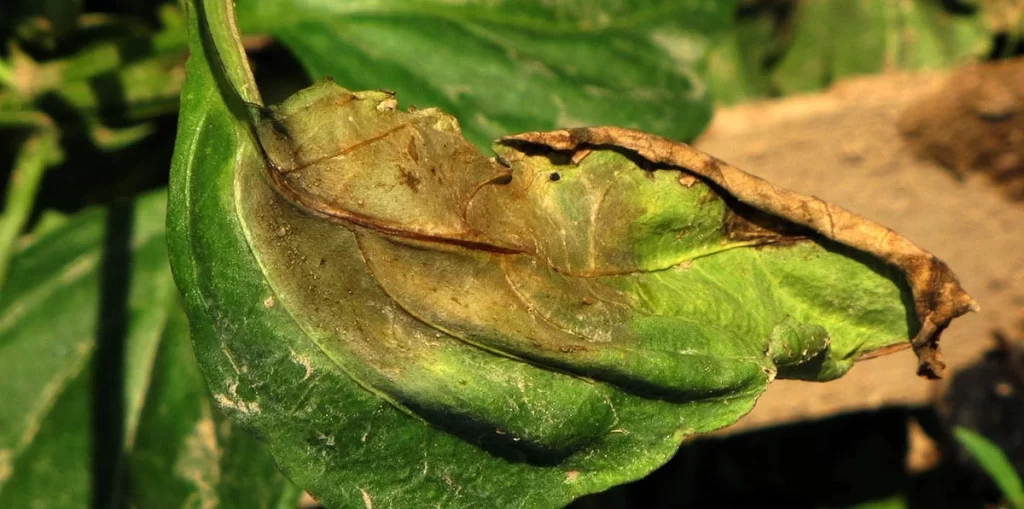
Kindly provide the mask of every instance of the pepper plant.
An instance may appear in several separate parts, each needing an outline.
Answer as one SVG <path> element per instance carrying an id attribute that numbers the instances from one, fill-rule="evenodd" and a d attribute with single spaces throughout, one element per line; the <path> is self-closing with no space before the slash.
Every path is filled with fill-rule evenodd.
<path id="1" fill-rule="evenodd" d="M 461 5 L 431 1 L 338 2 L 310 1 L 238 2 L 186 0 L 179 9 L 164 5 L 149 26 L 118 17 L 80 15 L 76 2 L 16 5 L 2 28 L 30 48 L 11 47 L 0 65 L 0 123 L 18 137 L 0 234 L 0 361 L 8 403 L 0 407 L 0 507 L 88 505 L 291 507 L 303 489 L 329 507 L 489 506 L 552 507 L 645 475 L 669 459 L 684 440 L 737 421 L 774 378 L 826 381 L 841 376 L 859 359 L 914 347 L 922 376 L 939 375 L 938 339 L 952 319 L 976 307 L 945 264 L 889 229 L 819 200 L 781 189 L 688 146 L 712 117 L 711 87 L 729 97 L 726 74 L 708 78 L 708 49 L 735 36 L 732 2 L 497 2 Z M 281 101 L 263 101 L 264 92 L 281 87 L 278 76 L 251 73 L 242 34 L 269 34 L 291 50 L 314 83 Z M 116 169 L 100 194 L 57 193 L 73 215 L 33 213 L 50 199 L 45 177 L 63 179 L 62 191 L 106 168 Z M 179 110 L 169 192 L 132 169 L 166 166 L 168 117 Z M 958 45 L 941 57 L 973 52 Z"/>

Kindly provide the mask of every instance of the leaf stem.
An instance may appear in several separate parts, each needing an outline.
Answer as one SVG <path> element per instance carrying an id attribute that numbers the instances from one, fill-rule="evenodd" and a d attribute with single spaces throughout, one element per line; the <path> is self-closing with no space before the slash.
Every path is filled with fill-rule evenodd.
<path id="1" fill-rule="evenodd" d="M 0 293 L 5 282 L 11 257 L 15 250 L 16 241 L 23 229 L 33 208 L 41 181 L 46 169 L 55 162 L 58 148 L 56 131 L 52 129 L 44 129 L 35 133 L 24 143 L 19 152 L 8 185 L 8 191 L 3 213 L 0 217 Z"/>
<path id="2" fill-rule="evenodd" d="M 233 0 L 202 0 L 201 5 L 205 23 L 200 23 L 200 29 L 205 28 L 211 40 L 219 64 L 232 89 L 244 102 L 262 106 L 263 103 L 243 45 L 237 23 Z"/>

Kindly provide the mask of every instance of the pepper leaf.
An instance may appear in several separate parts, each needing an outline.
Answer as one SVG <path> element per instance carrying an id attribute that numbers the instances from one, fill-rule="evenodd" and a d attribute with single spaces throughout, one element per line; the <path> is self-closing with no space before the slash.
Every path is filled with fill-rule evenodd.
<path id="1" fill-rule="evenodd" d="M 926 369 L 939 371 L 935 345 L 942 328 L 975 305 L 946 266 L 889 230 L 828 204 L 779 189 L 682 144 L 616 127 L 506 136 L 494 146 L 496 157 L 487 157 L 463 137 L 457 119 L 435 108 L 402 112 L 390 91 L 351 92 L 325 79 L 272 107 L 260 105 L 230 21 L 230 2 L 207 3 L 204 10 L 190 5 L 191 50 L 173 169 L 169 239 L 175 278 L 185 297 L 198 357 L 216 400 L 235 420 L 260 431 L 286 474 L 328 506 L 557 507 L 586 494 L 643 476 L 667 460 L 686 437 L 724 427 L 746 413 L 774 377 L 825 380 L 841 376 L 859 357 L 915 345 Z"/>

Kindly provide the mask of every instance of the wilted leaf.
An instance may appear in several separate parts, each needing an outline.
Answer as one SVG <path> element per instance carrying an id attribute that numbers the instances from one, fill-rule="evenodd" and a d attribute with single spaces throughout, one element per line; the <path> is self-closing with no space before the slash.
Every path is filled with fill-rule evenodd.
<path id="1" fill-rule="evenodd" d="M 505 138 L 489 159 L 462 137 L 456 119 L 436 109 L 400 111 L 391 92 L 352 92 L 322 80 L 276 107 L 243 106 L 238 96 L 257 102 L 244 68 L 224 68 L 216 55 L 239 50 L 229 31 L 218 25 L 211 34 L 194 10 L 192 47 L 172 179 L 170 242 L 176 279 L 186 297 L 198 355 L 216 399 L 235 419 L 261 431 L 288 476 L 331 506 L 551 507 L 641 476 L 668 460 L 685 437 L 729 425 L 746 412 L 773 377 L 828 380 L 844 373 L 858 357 L 909 345 L 914 336 L 927 368 L 938 331 L 973 304 L 947 269 L 894 233 L 835 207 L 769 185 L 681 144 L 615 128 L 535 133 Z M 877 247 L 859 242 L 878 232 L 885 234 Z M 832 217 L 836 231 L 821 228 Z"/>
<path id="2" fill-rule="evenodd" d="M 711 35 L 727 27 L 735 5 L 733 0 L 673 0 L 558 2 L 527 0 L 455 3 L 441 0 L 352 2 L 287 0 L 275 2 L 239 1 L 239 21 L 244 32 L 271 32 L 290 48 L 314 79 L 329 75 L 350 89 L 385 89 L 397 91 L 399 99 L 419 107 L 436 106 L 460 119 L 466 137 L 482 148 L 504 133 L 598 124 L 630 126 L 688 141 L 701 132 L 712 115 L 703 69 Z"/>
<path id="3" fill-rule="evenodd" d="M 163 217 L 165 198 L 158 192 L 130 205 L 86 212 L 44 232 L 15 256 L 0 306 L 0 391 L 5 397 L 0 409 L 0 507 L 87 507 L 117 500 L 140 507 L 270 507 L 282 500 L 294 502 L 298 495 L 278 473 L 259 442 L 215 414 L 187 340 L 188 329 L 167 264 Z"/>

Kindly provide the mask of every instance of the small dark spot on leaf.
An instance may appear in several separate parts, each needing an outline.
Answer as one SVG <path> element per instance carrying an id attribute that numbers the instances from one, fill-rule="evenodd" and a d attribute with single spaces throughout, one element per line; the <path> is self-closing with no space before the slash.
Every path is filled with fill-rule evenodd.
<path id="1" fill-rule="evenodd" d="M 411 172 L 405 169 L 400 167 L 399 170 L 401 174 L 403 183 L 408 187 L 414 192 L 418 192 L 420 182 L 421 182 L 420 178 L 415 175 Z"/>
<path id="2" fill-rule="evenodd" d="M 559 181 L 561 178 L 560 174 L 558 172 L 554 172 L 549 175 L 549 177 L 550 181 L 555 182 Z"/>

